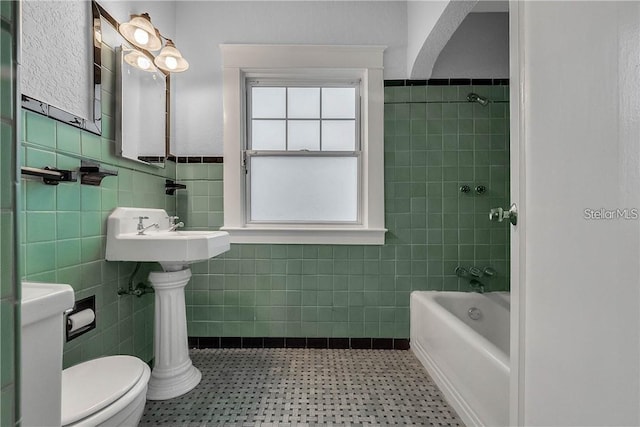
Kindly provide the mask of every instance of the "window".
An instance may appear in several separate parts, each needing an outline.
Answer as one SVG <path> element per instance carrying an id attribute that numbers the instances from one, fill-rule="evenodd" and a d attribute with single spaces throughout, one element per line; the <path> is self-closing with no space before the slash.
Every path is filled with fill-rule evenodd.
<path id="1" fill-rule="evenodd" d="M 382 47 L 320 46 L 269 46 L 223 45 L 224 77 L 224 146 L 225 166 L 224 171 L 225 225 L 222 229 L 230 232 L 232 243 L 297 243 L 384 244 L 383 173 L 382 155 L 383 117 Z"/>
<path id="2" fill-rule="evenodd" d="M 247 223 L 296 223 L 319 224 L 326 223 L 359 224 L 360 148 L 357 113 L 359 105 L 358 83 L 304 86 L 300 83 L 284 85 L 280 82 L 249 80 L 247 87 L 247 134 L 244 161 L 246 177 L 246 203 Z"/>

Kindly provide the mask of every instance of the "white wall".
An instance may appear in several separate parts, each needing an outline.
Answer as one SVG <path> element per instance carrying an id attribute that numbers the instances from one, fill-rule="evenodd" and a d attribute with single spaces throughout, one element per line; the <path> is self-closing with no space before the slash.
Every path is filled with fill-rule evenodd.
<path id="1" fill-rule="evenodd" d="M 262 2 L 226 1 L 216 2 L 180 1 L 176 8 L 177 33 L 175 39 L 177 46 L 190 63 L 190 68 L 187 72 L 172 76 L 173 94 L 176 103 L 174 108 L 175 128 L 175 155 L 222 155 L 222 66 L 218 44 L 225 43 L 306 44 L 338 44 L 387 45 L 384 57 L 384 75 L 386 79 L 399 79 L 406 78 L 407 11 L 405 2 L 387 1 L 357 2 L 334 2 L 312 1 L 290 2 Z"/>
<path id="2" fill-rule="evenodd" d="M 407 49 L 406 56 L 408 74 L 410 74 L 427 38 L 435 26 L 448 4 L 449 0 L 444 1 L 407 1 Z M 449 34 L 444 41 L 449 38 Z"/>
<path id="3" fill-rule="evenodd" d="M 527 298 L 522 310 L 524 323 L 518 346 L 523 357 L 519 372 L 522 376 L 520 425 L 640 425 L 640 321 L 639 220 L 585 221 L 583 209 L 640 208 L 640 123 L 640 73 L 640 2 L 528 2 L 519 4 L 520 46 L 524 69 L 511 71 L 523 77 L 522 95 L 525 166 L 521 173 L 525 180 L 526 217 L 518 232 L 527 238 L 520 264 L 526 278 L 519 292 Z"/>
<path id="4" fill-rule="evenodd" d="M 509 22 L 508 13 L 469 13 L 451 37 L 440 53 L 433 67 L 431 78 L 509 78 Z"/>

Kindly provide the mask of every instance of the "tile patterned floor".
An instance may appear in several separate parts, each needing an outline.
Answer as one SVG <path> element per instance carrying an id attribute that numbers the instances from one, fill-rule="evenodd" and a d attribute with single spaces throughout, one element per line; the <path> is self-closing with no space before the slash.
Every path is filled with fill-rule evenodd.
<path id="1" fill-rule="evenodd" d="M 448 406 L 441 394 L 420 363 L 410 351 L 383 350 L 265 349 L 205 349 L 191 351 L 192 362 L 202 371 L 203 380 L 194 390 L 178 398 L 166 401 L 148 401 L 140 426 L 289 426 L 340 425 L 397 425 L 464 426 L 453 409 Z"/>

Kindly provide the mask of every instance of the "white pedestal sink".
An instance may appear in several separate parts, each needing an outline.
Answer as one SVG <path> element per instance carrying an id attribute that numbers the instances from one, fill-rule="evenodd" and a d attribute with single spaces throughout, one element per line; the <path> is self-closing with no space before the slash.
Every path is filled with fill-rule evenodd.
<path id="1" fill-rule="evenodd" d="M 169 216 L 166 211 L 159 209 L 125 208 L 116 208 L 109 217 L 107 231 L 106 260 L 114 261 L 160 262 L 164 272 L 151 272 L 148 277 L 155 292 L 154 365 L 148 387 L 147 400 L 164 400 L 177 397 L 190 391 L 200 382 L 201 374 L 198 369 L 193 366 L 188 353 L 188 349 L 184 289 L 192 275 L 188 265 L 192 263 L 207 260 L 229 250 L 229 233 L 216 231 L 169 231 Z M 137 231 L 141 222 L 142 228 L 152 226 L 141 234 Z"/>

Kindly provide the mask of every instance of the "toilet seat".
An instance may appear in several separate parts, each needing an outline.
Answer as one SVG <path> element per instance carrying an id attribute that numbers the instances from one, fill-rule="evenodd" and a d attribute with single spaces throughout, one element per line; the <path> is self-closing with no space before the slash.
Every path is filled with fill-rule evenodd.
<path id="1" fill-rule="evenodd" d="M 111 356 L 87 361 L 64 370 L 62 374 L 62 425 L 64 426 L 75 423 L 92 416 L 110 406 L 123 406 L 128 404 L 127 400 L 133 400 L 139 392 L 129 393 L 140 386 L 146 387 L 149 376 L 149 367 L 136 357 L 119 355 L 121 356 Z M 119 402 L 128 392 L 130 396 L 124 402 Z"/>

